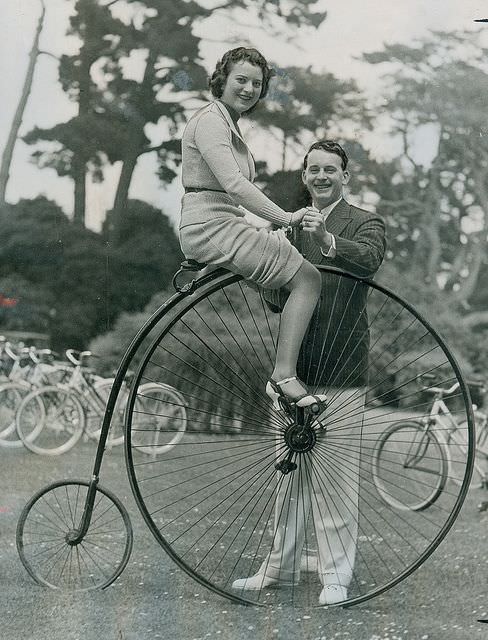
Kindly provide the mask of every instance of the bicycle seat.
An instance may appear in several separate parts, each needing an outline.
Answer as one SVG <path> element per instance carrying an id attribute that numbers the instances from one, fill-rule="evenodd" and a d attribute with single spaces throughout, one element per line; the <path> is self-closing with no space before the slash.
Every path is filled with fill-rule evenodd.
<path id="1" fill-rule="evenodd" d="M 180 266 L 180 270 L 197 271 L 199 271 L 203 269 L 207 266 L 207 263 L 201 263 L 195 260 L 191 259 L 187 259 L 187 260 L 182 261 Z"/>
<path id="2" fill-rule="evenodd" d="M 175 290 L 179 292 L 185 291 L 190 292 L 192 291 L 195 281 L 195 277 L 189 282 L 185 282 L 180 285 L 179 282 L 179 276 L 183 273 L 187 272 L 191 272 L 195 273 L 204 270 L 208 265 L 205 263 L 201 263 L 195 260 L 191 259 L 187 259 L 182 261 L 178 270 L 174 275 L 172 281 L 172 285 Z"/>

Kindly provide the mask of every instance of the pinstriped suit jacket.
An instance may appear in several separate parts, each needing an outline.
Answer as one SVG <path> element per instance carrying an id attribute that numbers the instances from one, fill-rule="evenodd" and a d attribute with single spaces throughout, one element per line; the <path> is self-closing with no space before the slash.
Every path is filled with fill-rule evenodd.
<path id="1" fill-rule="evenodd" d="M 368 288 L 366 284 L 331 273 L 324 273 L 321 297 L 301 350 L 297 370 L 299 377 L 310 386 L 361 386 L 367 383 L 369 340 L 368 318 L 366 309 Z M 380 266 L 384 256 L 386 246 L 384 221 L 380 216 L 351 205 L 342 199 L 328 216 L 326 227 L 336 238 L 336 258 L 325 258 L 308 233 L 296 230 L 292 242 L 310 262 L 336 267 L 364 278 L 372 278 Z M 277 299 L 266 295 L 267 301 L 277 304 Z M 282 304 L 276 306 L 281 309 Z"/>

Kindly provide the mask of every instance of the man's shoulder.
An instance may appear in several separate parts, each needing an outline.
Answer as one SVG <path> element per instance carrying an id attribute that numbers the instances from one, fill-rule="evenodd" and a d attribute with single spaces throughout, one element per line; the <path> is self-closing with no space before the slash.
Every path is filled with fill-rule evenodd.
<path id="1" fill-rule="evenodd" d="M 343 201 L 349 208 L 352 217 L 361 222 L 369 220 L 376 219 L 383 221 L 383 217 L 379 214 L 373 211 L 358 206 L 351 203 L 346 200 Z"/>

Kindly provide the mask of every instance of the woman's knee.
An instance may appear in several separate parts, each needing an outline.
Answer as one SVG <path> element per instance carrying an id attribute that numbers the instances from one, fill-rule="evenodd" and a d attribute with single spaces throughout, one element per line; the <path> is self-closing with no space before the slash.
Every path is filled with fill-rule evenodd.
<path id="1" fill-rule="evenodd" d="M 322 282 L 320 273 L 317 268 L 308 261 L 304 261 L 298 271 L 289 283 L 289 290 L 292 290 L 297 287 L 306 286 L 316 292 L 320 292 Z"/>

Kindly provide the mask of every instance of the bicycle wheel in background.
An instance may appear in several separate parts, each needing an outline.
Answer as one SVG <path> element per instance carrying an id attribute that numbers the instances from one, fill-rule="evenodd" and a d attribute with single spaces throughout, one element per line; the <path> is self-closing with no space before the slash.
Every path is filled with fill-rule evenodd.
<path id="1" fill-rule="evenodd" d="M 99 397 L 87 403 L 85 412 L 86 414 L 86 424 L 85 431 L 87 436 L 92 439 L 98 440 L 100 436 L 105 406 L 109 396 L 114 380 L 113 378 L 96 380 L 94 388 Z M 110 429 L 107 439 L 107 447 L 109 448 L 123 444 L 124 438 L 124 415 L 128 397 L 128 389 L 124 384 L 120 390 L 118 395 L 111 422 Z"/>
<path id="2" fill-rule="evenodd" d="M 146 383 L 139 386 L 132 411 L 132 447 L 140 453 L 152 456 L 158 456 L 166 453 L 181 441 L 187 426 L 186 402 L 181 394 L 175 389 L 163 383 Z"/>
<path id="3" fill-rule="evenodd" d="M 57 386 L 48 386 L 31 392 L 25 396 L 21 403 L 16 416 L 16 424 L 17 432 L 24 445 L 33 452 L 42 455 L 59 455 L 68 451 L 76 444 L 83 434 L 85 423 L 85 416 L 83 407 L 76 393 L 70 389 Z"/>
<path id="4" fill-rule="evenodd" d="M 304 558 L 295 560 L 303 565 L 299 584 L 272 589 L 238 590 L 232 587 L 234 580 L 255 574 L 278 539 L 274 520 L 295 513 L 293 531 L 298 532 L 291 548 L 316 548 L 317 503 L 328 505 L 320 540 L 322 546 L 334 537 L 337 557 L 342 555 L 352 577 L 344 604 L 360 603 L 399 583 L 427 559 L 447 533 L 456 518 L 468 488 L 473 460 L 473 420 L 469 393 L 456 362 L 442 338 L 409 304 L 383 286 L 321 266 L 325 293 L 320 304 L 329 321 L 311 324 L 304 353 L 315 353 L 317 360 L 303 363 L 315 392 L 314 377 L 325 373 L 329 382 L 327 415 L 300 426 L 295 418 L 273 410 L 264 390 L 273 367 L 280 316 L 270 312 L 261 292 L 247 286 L 240 277 L 219 271 L 202 279 L 190 294 L 177 296 L 152 317 L 160 317 L 153 343 L 144 354 L 133 354 L 139 364 L 131 389 L 127 414 L 126 452 L 129 475 L 135 499 L 155 538 L 180 567 L 204 586 L 235 602 L 274 606 L 286 603 L 299 607 L 317 606 L 321 583 Z M 420 394 L 416 378 L 423 373 L 435 374 L 438 386 L 459 382 L 459 391 L 449 400 L 452 414 L 465 425 L 467 450 L 461 487 L 447 481 L 436 499 L 426 509 L 408 512 L 385 500 L 372 477 L 376 442 L 394 422 L 420 420 L 429 415 L 431 397 Z M 179 390 L 187 404 L 188 426 L 184 437 L 162 456 L 144 457 L 139 450 L 139 389 L 146 382 L 169 384 Z M 387 482 L 389 492 L 410 492 L 414 504 L 426 499 L 425 486 L 405 476 L 402 458 L 389 451 L 390 473 Z M 370 345 L 368 371 L 355 363 L 354 354 L 364 341 Z M 429 453 L 442 476 L 444 449 L 429 445 Z M 364 301 L 360 315 L 351 321 L 350 304 Z M 289 460 L 289 473 L 276 472 L 275 463 Z M 144 415 L 158 419 L 158 409 L 145 407 Z M 359 498 L 355 491 L 359 472 Z M 357 543 L 351 552 L 351 539 Z"/>
<path id="5" fill-rule="evenodd" d="M 425 429 L 425 425 L 418 421 L 405 421 L 393 424 L 380 435 L 373 453 L 373 478 L 376 488 L 383 499 L 395 509 L 409 511 L 423 510 L 433 504 L 441 494 L 448 479 L 449 467 L 444 440 L 439 441 L 435 433 Z"/>
<path id="6" fill-rule="evenodd" d="M 8 382 L 0 385 L 0 447 L 11 448 L 20 448 L 24 446 L 22 441 L 19 437 L 16 428 L 15 416 L 23 398 L 30 391 L 30 387 L 13 382 Z"/>
<path id="7" fill-rule="evenodd" d="M 81 591 L 106 588 L 121 574 L 127 563 L 132 549 L 133 536 L 129 517 L 125 508 L 114 494 L 97 485 L 90 527 L 80 544 L 70 544 L 70 534 L 75 533 L 84 509 L 89 483 L 81 480 L 57 481 L 47 486 L 33 496 L 23 509 L 17 526 L 16 541 L 20 559 L 31 577 L 39 584 L 55 589 Z"/>

